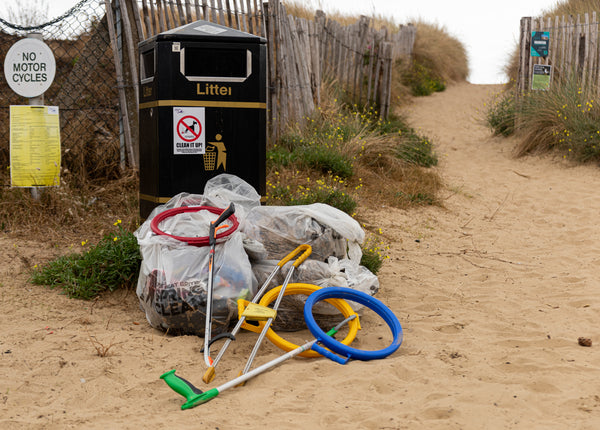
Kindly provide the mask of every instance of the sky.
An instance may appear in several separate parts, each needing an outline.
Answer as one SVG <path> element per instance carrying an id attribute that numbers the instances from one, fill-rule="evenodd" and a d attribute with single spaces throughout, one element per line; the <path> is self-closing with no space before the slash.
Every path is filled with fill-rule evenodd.
<path id="1" fill-rule="evenodd" d="M 558 0 L 368 0 L 298 0 L 299 2 L 315 9 L 352 15 L 370 15 L 391 17 L 396 24 L 404 24 L 418 20 L 437 25 L 443 28 L 452 36 L 458 39 L 466 47 L 471 72 L 468 81 L 477 84 L 486 84 L 501 83 L 507 81 L 503 69 L 518 42 L 518 35 L 521 16 L 539 16 L 543 11 L 552 9 Z M 47 4 L 53 5 L 49 8 L 50 19 L 59 16 L 80 0 L 47 0 Z M 0 16 L 5 17 L 5 12 L 8 2 L 2 1 L 0 5 Z"/>

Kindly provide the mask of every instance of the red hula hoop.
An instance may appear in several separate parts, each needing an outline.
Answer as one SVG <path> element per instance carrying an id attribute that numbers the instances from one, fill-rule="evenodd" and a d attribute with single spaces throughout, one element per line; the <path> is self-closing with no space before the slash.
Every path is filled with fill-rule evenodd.
<path id="1" fill-rule="evenodd" d="M 180 207 L 169 209 L 158 214 L 151 220 L 151 228 L 154 233 L 158 235 L 164 235 L 189 244 L 189 245 L 201 247 L 209 245 L 209 240 L 208 236 L 202 237 L 188 237 L 171 235 L 162 231 L 158 226 L 164 220 L 170 217 L 181 213 L 194 212 L 205 210 L 217 215 L 219 215 L 226 209 L 208 206 L 191 206 L 187 207 Z M 228 229 L 216 235 L 217 240 L 224 238 L 232 234 L 239 227 L 239 222 L 233 213 L 229 218 L 232 222 L 232 225 Z"/>

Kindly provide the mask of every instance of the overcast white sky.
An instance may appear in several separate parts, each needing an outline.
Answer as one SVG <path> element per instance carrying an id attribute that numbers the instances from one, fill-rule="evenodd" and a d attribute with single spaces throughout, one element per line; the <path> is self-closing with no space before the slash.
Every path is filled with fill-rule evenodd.
<path id="1" fill-rule="evenodd" d="M 358 14 L 390 16 L 397 24 L 404 24 L 417 19 L 441 26 L 465 45 L 469 57 L 471 73 L 469 80 L 473 83 L 500 83 L 506 80 L 502 70 L 517 43 L 520 18 L 524 16 L 536 16 L 545 10 L 551 9 L 557 4 L 557 0 L 369 0 L 301 0 L 300 2 L 324 11 L 339 12 L 350 15 Z M 59 16 L 80 0 L 45 0 L 50 6 L 50 18 Z M 5 9 L 10 3 L 6 0 L 0 0 L 0 16 L 6 17 Z M 25 4 L 27 0 L 20 0 Z"/>

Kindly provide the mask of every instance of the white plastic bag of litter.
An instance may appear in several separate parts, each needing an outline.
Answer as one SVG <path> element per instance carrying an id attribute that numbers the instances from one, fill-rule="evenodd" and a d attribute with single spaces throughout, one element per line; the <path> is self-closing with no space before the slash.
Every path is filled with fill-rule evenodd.
<path id="1" fill-rule="evenodd" d="M 341 259 L 347 258 L 359 265 L 362 256 L 361 245 L 364 240 L 365 234 L 357 221 L 342 211 L 329 205 L 321 203 L 316 203 L 308 205 L 286 206 L 257 206 L 248 213 L 241 230 L 249 237 L 263 244 L 267 251 L 268 259 L 280 260 L 299 245 L 308 243 L 312 248 L 311 259 L 325 261 L 331 256 Z"/>
<path id="2" fill-rule="evenodd" d="M 135 233 L 140 248 L 142 259 L 136 294 L 151 326 L 176 334 L 192 334 L 204 337 L 209 269 L 208 265 L 210 246 L 192 246 L 186 241 L 178 240 L 170 236 L 185 237 L 196 243 L 208 238 L 209 224 L 219 216 L 206 208 L 191 212 L 183 212 L 166 218 L 157 225 L 163 234 L 155 233 L 150 226 L 154 217 L 148 219 Z M 218 240 L 215 249 L 213 288 L 213 335 L 229 330 L 230 323 L 237 318 L 237 298 L 247 298 L 256 287 L 256 283 L 248 256 L 244 249 L 243 236 L 239 229 Z M 153 214 L 158 215 L 178 204 L 195 202 L 207 208 L 207 201 L 203 196 L 179 195 L 162 207 L 157 207 Z M 231 216 L 222 225 L 229 225 L 229 229 L 235 227 Z"/>
<path id="3" fill-rule="evenodd" d="M 308 260 L 298 267 L 293 275 L 295 282 L 307 282 L 323 287 L 345 287 L 360 291 L 372 296 L 376 294 L 379 290 L 379 282 L 377 276 L 370 271 L 369 269 L 354 262 L 349 259 L 339 259 L 332 256 L 327 259 L 327 262 L 323 262 Z M 290 265 L 285 265 L 282 271 L 283 275 L 287 274 Z M 362 306 L 356 302 L 352 304 L 357 306 L 353 309 L 357 310 Z"/>
<path id="4" fill-rule="evenodd" d="M 367 268 L 347 259 L 339 259 L 333 256 L 328 258 L 326 262 L 315 260 L 309 258 L 295 269 L 290 282 L 295 283 L 304 283 L 313 284 L 322 287 L 346 287 L 361 291 L 372 296 L 379 292 L 379 282 L 377 276 Z M 259 285 L 263 284 L 279 262 L 275 260 L 262 260 L 253 264 L 252 269 Z M 272 280 L 271 289 L 282 284 L 293 262 L 287 262 Z M 360 304 L 354 302 L 355 310 L 359 309 Z"/>
<path id="5" fill-rule="evenodd" d="M 167 202 L 154 208 L 143 224 L 139 227 L 135 234 L 138 239 L 152 235 L 151 222 L 154 217 L 167 210 L 182 207 L 202 206 L 223 208 L 227 207 L 228 203 L 217 198 L 210 198 L 200 194 L 192 194 L 183 192 L 174 196 Z M 208 227 L 197 223 L 194 229 L 202 228 L 202 234 L 194 231 L 185 231 L 185 227 L 181 224 L 177 235 L 172 228 L 166 225 L 164 230 L 171 231 L 173 235 L 192 237 L 208 236 Z M 176 226 L 184 215 L 180 214 L 172 220 L 165 220 L 165 222 L 174 222 Z M 189 218 L 196 215 L 188 215 Z"/>
<path id="6" fill-rule="evenodd" d="M 260 196 L 256 190 L 249 184 L 242 179 L 234 175 L 223 173 L 208 180 L 204 189 L 204 195 L 210 198 L 216 198 L 228 202 L 234 202 L 237 216 L 241 223 L 249 211 L 256 207 L 260 206 Z"/>

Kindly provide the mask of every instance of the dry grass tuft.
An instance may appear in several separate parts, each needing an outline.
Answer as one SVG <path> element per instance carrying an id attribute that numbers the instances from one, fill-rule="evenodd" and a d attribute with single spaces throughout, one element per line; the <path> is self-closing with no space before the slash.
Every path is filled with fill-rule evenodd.
<path id="1" fill-rule="evenodd" d="M 96 351 L 97 355 L 100 357 L 105 357 L 109 356 L 110 351 L 112 347 L 116 345 L 116 344 L 111 342 L 110 344 L 106 345 L 99 341 L 95 336 L 91 335 L 89 335 L 88 339 L 89 339 L 93 346 Z"/>
<path id="2" fill-rule="evenodd" d="M 412 206 L 426 204 L 440 204 L 439 193 L 443 187 L 443 181 L 436 169 L 426 169 L 406 162 L 398 158 L 395 154 L 396 142 L 389 138 L 366 138 L 365 143 L 365 149 L 356 166 L 356 177 L 360 179 L 361 186 L 358 196 L 360 206 L 375 207 L 385 206 L 406 209 Z"/>
<path id="3" fill-rule="evenodd" d="M 551 16 L 562 16 L 575 15 L 587 13 L 591 13 L 593 11 L 600 11 L 600 0 L 570 0 L 564 1 L 556 2 L 554 6 L 550 8 L 542 10 L 541 15 L 546 17 Z"/>
<path id="4" fill-rule="evenodd" d="M 518 129 L 522 134 L 521 141 L 514 151 L 517 156 L 554 150 L 564 153 L 564 157 L 572 158 L 582 162 L 597 161 L 600 157 L 600 107 L 595 100 L 599 90 L 594 84 L 584 88 L 580 86 L 575 73 L 570 73 L 567 78 L 556 78 L 554 84 L 549 91 L 534 91 L 521 96 L 519 104 L 519 124 Z"/>
<path id="5" fill-rule="evenodd" d="M 439 77 L 448 82 L 462 82 L 467 79 L 469 72 L 468 59 L 465 47 L 459 40 L 447 32 L 446 28 L 419 20 L 415 22 L 417 30 L 413 54 L 414 61 L 425 65 L 430 69 L 435 71 Z"/>
<path id="6" fill-rule="evenodd" d="M 514 88 L 518 74 L 519 64 L 519 56 L 518 43 L 509 57 L 506 64 L 503 68 L 504 73 L 508 78 L 508 88 Z"/>
<path id="7" fill-rule="evenodd" d="M 116 219 L 120 219 L 127 228 L 135 228 L 139 223 L 138 206 L 137 208 L 138 180 L 137 175 L 131 172 L 118 179 L 105 181 L 94 184 L 88 183 L 81 187 L 71 186 L 71 176 L 67 174 L 61 179 L 62 183 L 60 187 L 40 188 L 40 197 L 35 200 L 29 188 L 11 188 L 5 187 L 0 189 L 0 232 L 18 236 L 25 239 L 47 240 L 57 244 L 67 244 L 78 243 L 84 240 L 93 242 L 102 237 L 106 230 L 112 226 Z"/>
<path id="8" fill-rule="evenodd" d="M 302 18 L 310 20 L 314 19 L 317 10 L 324 10 L 323 6 L 318 6 L 316 9 L 310 6 L 308 6 L 297 0 L 291 1 L 285 3 L 287 13 L 296 17 Z M 344 11 L 328 9 L 325 13 L 327 17 L 339 23 L 344 26 L 355 24 L 361 17 L 357 15 L 351 15 Z M 393 31 L 399 26 L 389 17 L 378 14 L 376 10 L 372 10 L 374 12 L 367 14 L 371 21 L 372 26 L 376 29 L 386 28 Z"/>

